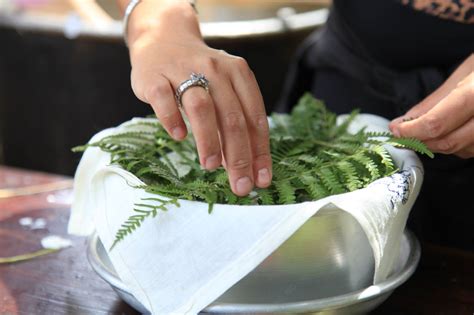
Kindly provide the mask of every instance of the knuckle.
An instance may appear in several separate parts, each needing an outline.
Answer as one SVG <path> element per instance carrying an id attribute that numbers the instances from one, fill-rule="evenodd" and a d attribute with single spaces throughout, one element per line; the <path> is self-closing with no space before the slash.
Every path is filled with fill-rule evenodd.
<path id="1" fill-rule="evenodd" d="M 245 119 L 242 113 L 234 111 L 226 114 L 225 113 L 224 120 L 224 125 L 227 130 L 231 132 L 240 132 L 244 130 L 246 126 Z"/>
<path id="2" fill-rule="evenodd" d="M 161 115 L 158 115 L 158 117 L 161 123 L 169 128 L 176 127 L 179 123 L 179 119 L 177 112 L 167 112 L 165 113 L 161 113 Z"/>
<path id="3" fill-rule="evenodd" d="M 214 57 L 208 57 L 204 60 L 203 64 L 205 68 L 207 73 L 210 74 L 217 73 L 219 69 L 219 62 L 218 58 Z"/>
<path id="4" fill-rule="evenodd" d="M 163 82 L 158 82 L 148 87 L 145 91 L 145 97 L 149 102 L 165 95 L 170 91 L 169 85 Z"/>
<path id="5" fill-rule="evenodd" d="M 185 108 L 190 111 L 197 114 L 202 115 L 209 109 L 210 104 L 208 99 L 205 95 L 197 94 L 198 95 L 193 95 L 190 99 L 183 103 Z"/>
<path id="6" fill-rule="evenodd" d="M 456 152 L 458 147 L 456 142 L 451 139 L 447 138 L 439 141 L 437 146 L 439 151 L 444 152 L 442 153 L 450 154 Z"/>
<path id="7" fill-rule="evenodd" d="M 432 115 L 428 115 L 425 119 L 425 126 L 427 134 L 430 138 L 436 138 L 440 136 L 442 134 L 443 130 L 443 120 L 436 116 Z"/>
<path id="8" fill-rule="evenodd" d="M 267 151 L 268 152 L 263 151 L 266 149 L 262 149 L 262 152 L 256 154 L 254 158 L 254 159 L 256 163 L 272 165 L 272 161 L 270 153 Z"/>
<path id="9" fill-rule="evenodd" d="M 252 120 L 253 125 L 259 133 L 263 133 L 268 134 L 269 129 L 268 124 L 268 119 L 266 115 L 267 114 L 258 114 L 253 117 Z"/>
<path id="10" fill-rule="evenodd" d="M 238 67 L 243 68 L 249 68 L 247 61 L 244 58 L 240 57 L 236 56 L 238 57 L 235 57 L 235 62 Z"/>
<path id="11" fill-rule="evenodd" d="M 240 170 L 244 170 L 250 168 L 251 163 L 249 159 L 236 159 L 238 160 L 231 161 L 227 164 L 230 169 L 239 171 Z"/>
<path id="12" fill-rule="evenodd" d="M 248 63 L 244 58 L 240 57 L 235 57 L 235 63 L 237 68 L 242 75 L 247 77 L 252 76 L 254 75 L 252 70 L 250 68 Z"/>
<path id="13" fill-rule="evenodd" d="M 270 151 L 269 144 L 267 141 L 261 141 L 259 142 L 254 144 L 254 154 L 256 158 L 261 159 L 267 158 L 271 159 L 270 155 Z"/>

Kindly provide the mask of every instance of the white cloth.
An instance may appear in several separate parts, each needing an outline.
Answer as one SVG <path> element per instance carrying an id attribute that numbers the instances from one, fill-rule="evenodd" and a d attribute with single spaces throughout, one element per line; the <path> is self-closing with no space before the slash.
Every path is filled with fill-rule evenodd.
<path id="1" fill-rule="evenodd" d="M 378 283 L 387 277 L 398 254 L 399 245 L 409 212 L 419 192 L 423 175 L 421 163 L 414 152 L 390 148 L 391 153 L 403 172 L 374 182 L 365 189 L 339 195 L 331 196 L 315 202 L 278 206 L 247 206 L 215 205 L 212 214 L 208 214 L 206 203 L 180 200 L 181 207 L 170 207 L 168 211 L 159 213 L 155 219 L 146 219 L 140 228 L 117 245 L 109 254 L 111 260 L 119 276 L 138 300 L 154 314 L 195 314 L 211 303 L 257 266 L 305 223 L 308 219 L 327 206 L 334 206 L 353 215 L 367 235 L 375 257 L 375 270 L 374 283 Z M 133 205 L 143 198 L 153 196 L 132 186 L 143 184 L 137 177 L 117 166 L 108 165 L 110 156 L 96 148 L 89 148 L 84 154 L 75 177 L 75 196 L 68 232 L 85 236 L 96 230 L 106 249 L 112 245 L 116 232 L 133 212 Z M 357 132 L 363 125 L 374 131 L 387 131 L 388 120 L 372 115 L 360 115 L 350 128 Z M 107 135 L 134 129 L 133 122 L 142 119 L 135 119 L 114 129 L 108 129 L 96 135 L 91 141 L 95 141 Z"/>

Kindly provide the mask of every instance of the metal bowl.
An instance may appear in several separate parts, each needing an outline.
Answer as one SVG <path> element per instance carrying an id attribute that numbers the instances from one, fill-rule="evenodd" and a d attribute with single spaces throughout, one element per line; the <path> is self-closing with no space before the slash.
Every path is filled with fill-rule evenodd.
<path id="1" fill-rule="evenodd" d="M 403 236 L 398 260 L 391 275 L 388 279 L 377 285 L 372 285 L 374 266 L 373 254 L 365 234 L 352 216 L 342 211 L 331 209 L 319 213 L 306 222 L 296 233 L 254 270 L 202 311 L 212 313 L 289 313 L 308 312 L 320 314 L 364 314 L 380 305 L 392 292 L 397 287 L 407 280 L 415 270 L 420 257 L 420 246 L 414 235 L 406 231 Z M 107 255 L 106 251 L 96 235 L 89 240 L 88 255 L 89 262 L 100 277 L 110 284 L 123 300 L 142 313 L 147 313 L 146 309 L 135 299 L 118 277 Z"/>

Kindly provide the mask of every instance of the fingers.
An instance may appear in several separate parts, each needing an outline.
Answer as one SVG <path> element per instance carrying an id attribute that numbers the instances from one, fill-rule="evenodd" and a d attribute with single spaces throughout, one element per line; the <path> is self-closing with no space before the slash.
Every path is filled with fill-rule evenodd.
<path id="1" fill-rule="evenodd" d="M 417 138 L 423 141 L 432 151 L 447 154 L 454 154 L 463 158 L 467 158 L 474 157 L 474 72 L 459 80 L 460 81 L 454 89 L 444 98 L 432 108 L 418 118 L 410 121 L 394 123 L 391 126 L 392 131 L 396 136 L 411 137 Z"/>
<path id="2" fill-rule="evenodd" d="M 272 164 L 270 152 L 269 137 L 269 128 L 268 121 L 262 96 L 259 89 L 258 84 L 252 72 L 243 58 L 235 58 L 235 65 L 230 73 L 232 77 L 232 84 L 241 103 L 244 115 L 246 119 L 252 154 L 252 167 L 256 185 L 261 188 L 266 188 L 271 184 L 272 172 Z"/>
<path id="3" fill-rule="evenodd" d="M 390 124 L 390 129 L 394 128 L 401 123 L 408 121 L 413 120 L 421 116 L 429 111 L 449 93 L 446 89 L 440 88 L 434 92 L 422 101 L 413 107 L 404 115 L 393 120 Z"/>
<path id="4" fill-rule="evenodd" d="M 426 141 L 425 144 L 433 151 L 442 153 L 447 154 L 455 154 L 461 157 L 465 158 L 474 157 L 474 118 L 471 118 L 468 122 L 452 132 L 440 138 L 432 140 Z"/>
<path id="5" fill-rule="evenodd" d="M 181 140 L 185 138 L 187 134 L 187 129 L 176 103 L 174 95 L 174 91 L 170 84 L 168 79 L 160 75 L 153 80 L 153 84 L 148 87 L 145 87 L 142 93 L 137 93 L 137 96 L 142 95 L 139 98 L 151 105 L 155 113 L 163 126 L 167 131 L 170 136 L 177 140 Z"/>
<path id="6" fill-rule="evenodd" d="M 191 125 L 199 155 L 201 165 L 209 170 L 215 169 L 221 165 L 221 149 L 219 141 L 216 115 L 214 103 L 209 93 L 206 92 L 203 88 L 197 87 L 189 88 L 183 95 L 182 100 L 183 107 Z"/>
<path id="7" fill-rule="evenodd" d="M 216 106 L 216 111 L 220 133 L 223 154 L 225 159 L 225 163 L 229 178 L 230 183 L 232 190 L 236 195 L 243 196 L 247 195 L 252 189 L 254 185 L 254 180 L 252 164 L 252 152 L 247 123 L 243 110 L 238 98 L 229 82 L 222 81 L 219 86 L 219 90 L 215 89 L 212 93 Z"/>
<path id="8" fill-rule="evenodd" d="M 451 75 L 439 88 L 418 104 L 410 109 L 406 114 L 393 120 L 389 126 L 392 131 L 401 123 L 407 120 L 413 120 L 425 114 L 440 102 L 457 87 L 462 84 L 463 79 L 466 80 L 474 70 L 474 54 L 470 54 L 472 55 L 464 61 Z"/>
<path id="9" fill-rule="evenodd" d="M 269 141 L 269 129 L 262 97 L 255 78 L 244 60 L 231 56 L 226 53 L 200 47 L 206 55 L 194 59 L 193 64 L 157 63 L 135 62 L 132 72 L 132 88 L 139 99 L 152 105 L 155 112 L 165 128 L 175 140 L 180 140 L 186 137 L 187 129 L 173 95 L 175 90 L 193 71 L 205 74 L 210 82 L 210 93 L 199 87 L 191 87 L 183 94 L 182 101 L 184 111 L 188 119 L 195 139 L 201 165 L 210 170 L 224 165 L 228 174 L 231 188 L 236 195 L 245 196 L 250 193 L 255 184 L 259 187 L 267 187 L 271 184 L 272 168 Z M 146 86 L 151 82 L 151 86 Z"/>
<path id="10" fill-rule="evenodd" d="M 424 141 L 439 138 L 450 133 L 468 121 L 474 115 L 474 108 L 471 97 L 472 92 L 465 89 L 455 89 L 428 112 L 413 120 L 399 123 L 398 125 L 392 126 L 392 131 L 396 136 L 409 137 L 414 137 Z"/>
<path id="11" fill-rule="evenodd" d="M 405 114 L 395 119 L 390 123 L 389 127 L 392 131 L 397 128 L 400 124 L 404 122 L 413 120 L 423 115 L 429 111 L 441 101 L 449 94 L 450 90 L 448 85 L 444 84 L 434 92 L 422 101 L 413 107 Z"/>

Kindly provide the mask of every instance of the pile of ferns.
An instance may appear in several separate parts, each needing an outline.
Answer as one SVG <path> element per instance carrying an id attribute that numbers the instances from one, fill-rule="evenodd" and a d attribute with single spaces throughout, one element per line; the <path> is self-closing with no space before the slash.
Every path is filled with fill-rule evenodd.
<path id="1" fill-rule="evenodd" d="M 200 165 L 195 144 L 191 136 L 180 142 L 175 142 L 158 122 L 147 121 L 137 122 L 147 127 L 145 132 L 126 132 L 106 137 L 97 142 L 76 148 L 75 151 L 82 151 L 89 147 L 97 147 L 111 155 L 111 164 L 118 165 L 136 176 L 147 185 L 137 187 L 157 196 L 143 200 L 135 206 L 134 213 L 117 233 L 116 243 L 137 228 L 145 218 L 156 215 L 159 210 L 165 211 L 170 204 L 179 205 L 179 199 L 202 201 L 208 203 L 210 212 L 214 204 L 263 205 L 289 204 L 320 199 L 330 195 L 339 194 L 363 188 L 375 180 L 392 174 L 398 170 L 385 146 L 390 145 L 396 147 L 409 149 L 431 156 L 432 154 L 424 144 L 415 139 L 396 138 L 387 132 L 381 133 L 367 132 L 363 129 L 354 134 L 348 132 L 348 127 L 357 115 L 356 110 L 341 124 L 337 124 L 335 114 L 327 110 L 323 103 L 306 94 L 301 99 L 290 114 L 272 114 L 271 119 L 270 144 L 273 163 L 273 180 L 271 186 L 265 189 L 255 189 L 249 196 L 239 197 L 232 193 L 226 172 L 223 168 L 212 171 L 203 170 Z M 189 170 L 183 175 L 177 170 L 184 167 Z M 171 158 L 171 151 L 174 156 L 180 158 Z"/>

